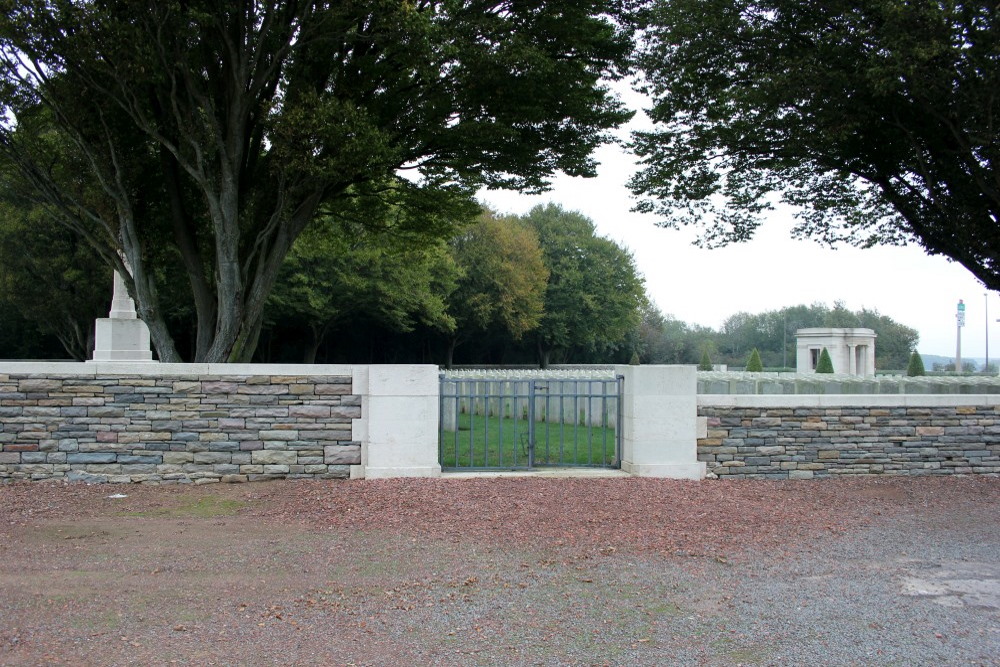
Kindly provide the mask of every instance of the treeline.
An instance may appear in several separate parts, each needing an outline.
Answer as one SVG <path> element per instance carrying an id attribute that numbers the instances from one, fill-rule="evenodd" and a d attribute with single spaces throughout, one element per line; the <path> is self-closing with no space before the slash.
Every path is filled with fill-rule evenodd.
<path id="1" fill-rule="evenodd" d="M 629 252 L 596 233 L 594 222 L 584 216 L 552 204 L 535 208 L 523 216 L 500 216 L 490 211 L 448 233 L 450 225 L 414 225 L 403 216 L 384 216 L 384 225 L 359 224 L 355 218 L 320 215 L 294 243 L 266 305 L 261 335 L 253 358 L 255 362 L 500 364 L 628 361 L 636 346 L 636 333 L 647 301 L 643 281 Z M 92 351 L 94 318 L 107 316 L 112 286 L 110 271 L 81 241 L 53 224 L 41 224 L 28 212 L 8 206 L 0 213 L 0 358 L 89 358 Z M 159 296 L 167 308 L 166 318 L 184 358 L 194 359 L 197 342 L 196 312 L 174 255 L 152 256 L 165 288 Z"/>
<path id="2" fill-rule="evenodd" d="M 665 316 L 653 308 L 646 308 L 640 328 L 638 349 L 642 363 L 699 363 L 706 351 L 712 364 L 725 364 L 734 368 L 743 368 L 754 349 L 758 350 L 763 367 L 774 369 L 794 369 L 796 362 L 795 330 L 803 328 L 821 327 L 870 328 L 876 332 L 875 363 L 878 370 L 906 370 L 911 352 L 916 349 L 919 336 L 917 331 L 873 310 L 851 311 L 838 301 L 832 308 L 820 303 L 790 307 L 758 314 L 739 312 L 726 319 L 719 330 L 684 323 L 670 316 Z"/>
<path id="3" fill-rule="evenodd" d="M 549 203 L 520 216 L 500 216 L 488 210 L 450 233 L 390 216 L 382 226 L 360 225 L 354 219 L 322 215 L 296 240 L 267 302 L 261 336 L 253 359 L 257 362 L 320 363 L 435 363 L 443 365 L 490 365 L 576 363 L 699 363 L 706 352 L 714 363 L 741 367 L 756 347 L 766 368 L 795 366 L 795 329 L 820 326 L 868 327 L 877 331 L 876 366 L 882 369 L 904 369 L 918 333 L 873 310 L 849 311 L 842 304 L 799 306 L 759 314 L 739 313 L 728 318 L 719 330 L 688 324 L 659 312 L 650 302 L 630 252 L 597 233 L 592 219 Z M 72 234 L 8 206 L 0 215 L 0 358 L 90 358 L 93 347 L 94 318 L 107 316 L 112 282 L 107 267 Z M 184 280 L 170 280 L 178 260 L 167 253 L 154 259 L 161 275 L 168 320 L 184 358 L 194 359 L 197 342 L 196 313 Z"/>

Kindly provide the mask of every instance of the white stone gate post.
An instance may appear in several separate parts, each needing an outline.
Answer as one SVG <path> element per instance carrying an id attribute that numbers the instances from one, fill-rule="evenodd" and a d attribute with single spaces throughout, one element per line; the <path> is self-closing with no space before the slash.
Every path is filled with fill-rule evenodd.
<path id="1" fill-rule="evenodd" d="M 353 381 L 354 391 L 362 396 L 362 419 L 355 421 L 353 439 L 361 443 L 362 463 L 352 469 L 351 478 L 436 477 L 441 475 L 438 449 L 440 392 L 439 369 L 432 365 L 371 365 L 355 367 Z"/>
<path id="2" fill-rule="evenodd" d="M 622 470 L 636 476 L 701 480 L 706 476 L 706 463 L 697 461 L 697 385 L 696 366 L 665 365 L 661 366 L 629 366 L 616 366 L 615 372 L 624 377 L 622 416 Z"/>

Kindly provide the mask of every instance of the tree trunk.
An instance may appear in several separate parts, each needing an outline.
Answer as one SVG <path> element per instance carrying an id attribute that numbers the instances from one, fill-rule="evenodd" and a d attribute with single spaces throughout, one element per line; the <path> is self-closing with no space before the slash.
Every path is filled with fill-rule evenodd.
<path id="1" fill-rule="evenodd" d="M 537 342 L 538 361 L 540 369 L 548 369 L 551 350 L 545 348 L 542 339 L 538 337 Z"/>

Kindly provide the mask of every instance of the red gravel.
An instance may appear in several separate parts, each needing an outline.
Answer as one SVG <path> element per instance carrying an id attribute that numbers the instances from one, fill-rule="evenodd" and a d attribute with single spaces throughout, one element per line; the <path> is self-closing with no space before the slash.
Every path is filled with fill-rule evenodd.
<path id="1" fill-rule="evenodd" d="M 988 516 L 998 505 L 999 479 L 982 477 L 902 478 L 865 477 L 816 481 L 678 481 L 643 479 L 496 478 L 467 480 L 289 481 L 235 485 L 173 486 L 125 486 L 46 483 L 0 485 L 0 664 L 414 664 L 598 664 L 619 664 L 612 647 L 625 640 L 637 651 L 645 650 L 642 637 L 626 629 L 578 649 L 563 646 L 553 659 L 541 647 L 560 631 L 523 615 L 523 608 L 550 608 L 547 617 L 580 624 L 602 638 L 609 608 L 628 617 L 639 603 L 652 607 L 663 591 L 642 583 L 649 572 L 676 567 L 697 575 L 701 563 L 740 563 L 763 553 L 772 558 L 795 554 L 900 515 L 924 514 L 944 523 L 972 506 Z M 524 632 L 534 638 L 532 658 L 503 659 L 495 652 L 518 646 Z M 461 659 L 435 648 L 453 641 L 456 631 L 471 633 L 485 648 L 468 638 L 458 643 Z M 684 592 L 691 584 L 674 582 L 669 590 Z M 702 595 L 695 608 L 720 603 L 705 600 Z"/>

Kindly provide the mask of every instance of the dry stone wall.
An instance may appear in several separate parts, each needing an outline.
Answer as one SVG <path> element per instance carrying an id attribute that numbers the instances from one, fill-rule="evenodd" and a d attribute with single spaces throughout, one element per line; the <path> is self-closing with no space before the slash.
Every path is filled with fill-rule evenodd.
<path id="1" fill-rule="evenodd" d="M 1000 407 L 990 400 L 978 405 L 914 405 L 778 407 L 700 405 L 698 415 L 707 418 L 707 437 L 698 439 L 698 459 L 706 463 L 708 472 L 731 478 L 777 478 L 800 479 L 849 474 L 916 475 L 967 474 L 1000 474 Z"/>
<path id="2" fill-rule="evenodd" d="M 0 480 L 60 478 L 93 482 L 198 483 L 293 477 L 333 478 L 349 476 L 350 465 L 361 463 L 361 445 L 352 440 L 352 420 L 361 418 L 361 397 L 353 392 L 351 375 L 171 375 L 63 374 L 0 373 Z"/>

